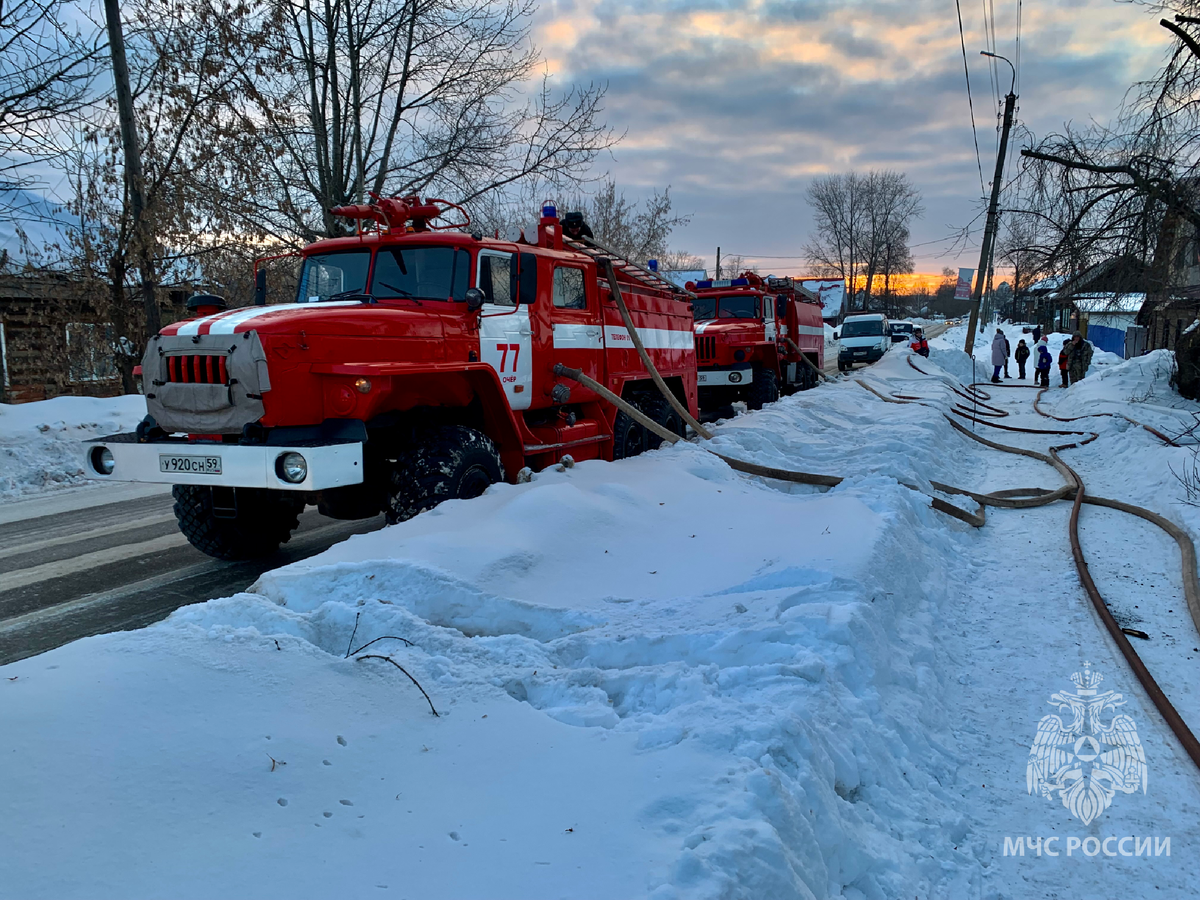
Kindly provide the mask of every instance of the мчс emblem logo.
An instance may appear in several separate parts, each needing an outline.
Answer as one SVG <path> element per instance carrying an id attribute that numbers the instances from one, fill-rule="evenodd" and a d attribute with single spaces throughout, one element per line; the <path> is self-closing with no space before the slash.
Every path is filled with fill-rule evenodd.
<path id="1" fill-rule="evenodd" d="M 1071 720 L 1065 724 L 1061 715 L 1047 715 L 1041 719 L 1030 752 L 1027 768 L 1027 790 L 1048 799 L 1059 795 L 1064 806 L 1086 825 L 1111 805 L 1116 792 L 1133 793 L 1139 788 L 1146 793 L 1148 775 L 1144 751 L 1133 720 L 1124 713 L 1115 714 L 1106 725 L 1102 720 L 1104 713 L 1125 704 L 1122 695 L 1113 691 L 1097 692 L 1096 687 L 1104 678 L 1085 661 L 1083 672 L 1072 673 L 1071 680 L 1078 689 L 1075 693 L 1065 691 L 1052 694 L 1049 702 L 1057 706 L 1060 713 L 1069 710 Z"/>

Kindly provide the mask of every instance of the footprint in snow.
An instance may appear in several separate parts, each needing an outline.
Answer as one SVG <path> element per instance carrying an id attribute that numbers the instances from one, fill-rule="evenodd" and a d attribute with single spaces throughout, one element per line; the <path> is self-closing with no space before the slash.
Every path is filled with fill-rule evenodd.
<path id="1" fill-rule="evenodd" d="M 342 746 L 348 746 L 347 742 L 343 736 L 339 735 L 337 737 L 337 743 Z"/>

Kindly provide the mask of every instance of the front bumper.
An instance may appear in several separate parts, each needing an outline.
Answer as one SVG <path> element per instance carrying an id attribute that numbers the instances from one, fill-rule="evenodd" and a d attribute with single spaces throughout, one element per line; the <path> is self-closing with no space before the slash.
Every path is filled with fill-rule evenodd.
<path id="1" fill-rule="evenodd" d="M 172 484 L 205 485 L 312 492 L 363 482 L 363 445 L 361 441 L 298 442 L 293 446 L 248 445 L 171 439 L 139 443 L 135 434 L 125 433 L 95 439 L 85 444 L 84 467 L 89 476 L 99 480 Z M 307 465 L 307 474 L 303 481 L 295 483 L 284 480 L 277 471 L 277 460 L 291 451 L 303 456 Z M 219 459 L 220 474 L 165 470 L 165 461 L 183 457 L 197 459 L 196 468 L 215 468 L 206 460 Z M 97 452 L 106 447 L 113 455 L 112 473 L 105 474 L 97 468 Z"/>
<path id="2" fill-rule="evenodd" d="M 703 368 L 699 370 L 697 376 L 697 383 L 698 387 L 733 386 L 739 387 L 751 384 L 753 380 L 753 372 L 751 363 L 739 366 Z"/>

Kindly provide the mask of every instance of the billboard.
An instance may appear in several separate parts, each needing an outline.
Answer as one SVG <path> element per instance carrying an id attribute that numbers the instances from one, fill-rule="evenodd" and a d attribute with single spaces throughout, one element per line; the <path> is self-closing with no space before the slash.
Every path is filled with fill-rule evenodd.
<path id="1" fill-rule="evenodd" d="M 972 288 L 971 281 L 975 270 L 970 268 L 960 268 L 958 274 L 958 280 L 954 295 L 954 300 L 970 300 Z"/>

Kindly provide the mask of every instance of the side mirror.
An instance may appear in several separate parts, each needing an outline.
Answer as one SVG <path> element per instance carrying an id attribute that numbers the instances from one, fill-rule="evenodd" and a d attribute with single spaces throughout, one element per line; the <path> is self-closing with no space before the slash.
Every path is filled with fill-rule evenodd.
<path id="1" fill-rule="evenodd" d="M 471 287 L 467 289 L 465 293 L 465 298 L 468 311 L 476 311 L 482 308 L 486 301 L 486 295 L 478 288 Z"/>
<path id="2" fill-rule="evenodd" d="M 833 340 L 838 340 L 839 338 L 839 333 L 835 330 L 832 335 Z"/>

